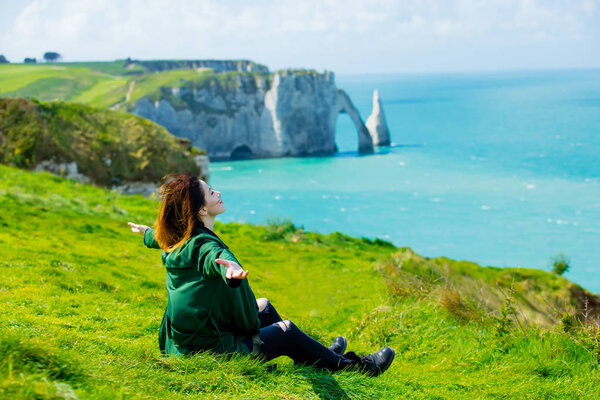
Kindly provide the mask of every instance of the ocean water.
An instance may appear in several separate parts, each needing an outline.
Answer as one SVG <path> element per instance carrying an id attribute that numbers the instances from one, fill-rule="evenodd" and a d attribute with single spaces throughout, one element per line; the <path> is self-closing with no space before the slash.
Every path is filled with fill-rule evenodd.
<path id="1" fill-rule="evenodd" d="M 600 70 L 513 72 L 457 74 L 336 76 L 337 86 L 347 91 L 365 121 L 371 111 L 373 89 L 379 90 L 394 146 L 377 149 L 373 155 L 359 155 L 357 135 L 348 116 L 340 115 L 337 121 L 336 140 L 340 153 L 332 157 L 320 157 L 221 162 L 211 163 L 211 185 L 221 191 L 227 210 L 220 220 L 263 223 L 269 218 L 289 218 L 306 229 L 325 233 L 340 231 L 351 235 L 385 239 L 399 246 L 408 246 L 424 256 L 445 256 L 500 267 L 517 266 L 550 270 L 550 256 L 562 252 L 571 259 L 571 269 L 565 276 L 594 292 L 600 293 Z"/>

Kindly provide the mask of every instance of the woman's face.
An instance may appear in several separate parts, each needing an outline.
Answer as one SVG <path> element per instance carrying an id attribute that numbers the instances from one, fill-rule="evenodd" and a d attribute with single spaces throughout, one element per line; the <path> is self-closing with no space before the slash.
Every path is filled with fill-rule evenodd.
<path id="1" fill-rule="evenodd" d="M 206 215 L 215 216 L 222 213 L 226 210 L 224 205 L 221 199 L 221 193 L 211 188 L 208 184 L 201 180 L 200 179 L 200 183 L 205 197 L 205 205 L 201 208 L 200 213 L 202 215 Z"/>

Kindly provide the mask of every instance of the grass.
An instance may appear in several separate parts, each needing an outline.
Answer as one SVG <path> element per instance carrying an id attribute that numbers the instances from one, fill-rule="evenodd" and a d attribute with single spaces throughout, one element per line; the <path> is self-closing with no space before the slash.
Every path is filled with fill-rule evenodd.
<path id="1" fill-rule="evenodd" d="M 97 83 L 83 92 L 74 97 L 72 101 L 87 104 L 93 104 L 98 106 L 102 106 L 104 105 L 109 106 L 125 100 L 127 83 L 129 82 L 124 78 L 115 78 L 113 79 L 108 79 L 102 80 Z"/>
<path id="2" fill-rule="evenodd" d="M 4 97 L 35 97 L 41 100 L 71 100 L 81 93 L 94 87 L 99 81 L 115 79 L 113 77 L 81 66 L 49 65 L 24 64 L 20 65 L 6 64 L 0 66 L 0 95 Z"/>
<path id="3" fill-rule="evenodd" d="M 295 367 L 284 357 L 266 365 L 245 356 L 225 357 L 213 354 L 167 359 L 158 352 L 157 331 L 166 303 L 165 276 L 158 252 L 144 248 L 140 237 L 129 232 L 126 221 L 151 224 L 156 214 L 156 200 L 127 196 L 44 173 L 29 172 L 0 165 L 0 398 L 71 399 L 75 398 L 256 399 L 596 399 L 600 397 L 598 358 L 592 325 L 582 325 L 576 315 L 577 294 L 586 293 L 563 278 L 543 271 L 486 268 L 445 258 L 425 259 L 405 248 L 396 248 L 387 242 L 353 238 L 340 233 L 325 235 L 306 232 L 289 221 L 272 221 L 270 225 L 217 224 L 215 228 L 250 273 L 249 281 L 257 297 L 269 297 L 281 315 L 326 343 L 339 334 L 349 337 L 349 349 L 365 354 L 386 345 L 396 348 L 397 356 L 389 371 L 374 379 L 349 371 L 329 375 L 307 367 Z M 565 317 L 557 318 L 543 304 L 553 307 Z M 512 297 L 513 311 L 505 305 L 507 297 Z M 505 321 L 502 330 L 498 326 L 498 319 Z"/>

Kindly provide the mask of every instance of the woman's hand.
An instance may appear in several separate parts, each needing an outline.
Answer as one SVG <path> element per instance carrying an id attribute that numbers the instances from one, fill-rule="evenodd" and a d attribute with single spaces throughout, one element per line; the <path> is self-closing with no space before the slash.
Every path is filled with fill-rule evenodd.
<path id="1" fill-rule="evenodd" d="M 132 232 L 143 235 L 146 231 L 148 229 L 150 229 L 150 227 L 143 225 L 138 225 L 131 222 L 128 222 L 128 224 L 131 228 Z"/>
<path id="2" fill-rule="evenodd" d="M 244 271 L 240 265 L 235 262 L 223 259 L 216 259 L 217 263 L 226 266 L 226 279 L 245 279 L 250 271 Z"/>

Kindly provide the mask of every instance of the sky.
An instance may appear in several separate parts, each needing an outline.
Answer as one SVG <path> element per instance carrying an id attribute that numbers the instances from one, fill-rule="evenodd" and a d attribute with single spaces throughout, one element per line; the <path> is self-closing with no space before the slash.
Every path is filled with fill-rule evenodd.
<path id="1" fill-rule="evenodd" d="M 347 74 L 455 72 L 579 68 L 600 68 L 600 0 L 382 0 L 364 1 L 342 0 L 254 0 L 100 0 L 0 0 L 0 51 L 10 62 L 21 62 L 26 57 L 41 58 L 45 51 L 57 51 L 67 61 L 112 60 L 130 57 L 134 59 L 249 59 L 266 65 L 272 70 L 284 68 L 309 68 Z"/>

